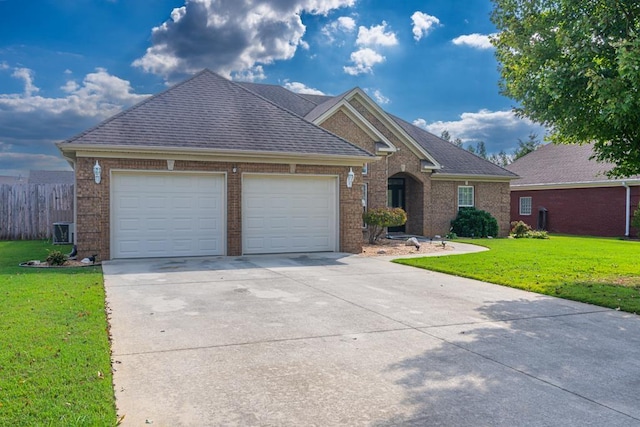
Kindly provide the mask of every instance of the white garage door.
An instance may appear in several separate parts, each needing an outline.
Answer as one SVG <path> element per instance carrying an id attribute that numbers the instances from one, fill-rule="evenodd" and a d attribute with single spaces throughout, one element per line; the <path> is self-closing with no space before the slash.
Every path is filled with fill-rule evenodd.
<path id="1" fill-rule="evenodd" d="M 225 255 L 225 180 L 223 175 L 167 173 L 130 173 L 114 172 L 112 176 L 112 186 L 111 257 L 118 258 L 162 257 L 183 256 Z"/>
<path id="2" fill-rule="evenodd" d="M 337 181 L 336 177 L 252 175 L 244 174 L 243 179 L 243 254 L 307 252 L 337 251 L 338 212 Z"/>

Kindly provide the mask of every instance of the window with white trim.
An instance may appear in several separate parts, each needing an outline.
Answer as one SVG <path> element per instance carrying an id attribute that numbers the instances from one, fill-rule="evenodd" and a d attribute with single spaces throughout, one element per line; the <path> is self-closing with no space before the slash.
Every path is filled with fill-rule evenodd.
<path id="1" fill-rule="evenodd" d="M 519 200 L 519 214 L 522 215 L 531 215 L 532 213 L 532 197 L 520 197 Z"/>
<path id="2" fill-rule="evenodd" d="M 362 210 L 363 214 L 367 212 L 368 202 L 368 184 L 363 182 L 362 187 Z M 363 228 L 367 228 L 367 224 L 366 224 L 363 219 L 363 223 L 362 226 Z"/>
<path id="3" fill-rule="evenodd" d="M 474 186 L 458 186 L 458 208 L 469 207 L 474 207 Z"/>
<path id="4" fill-rule="evenodd" d="M 362 175 L 367 175 L 368 173 L 368 163 L 364 163 L 363 167 L 362 168 Z"/>

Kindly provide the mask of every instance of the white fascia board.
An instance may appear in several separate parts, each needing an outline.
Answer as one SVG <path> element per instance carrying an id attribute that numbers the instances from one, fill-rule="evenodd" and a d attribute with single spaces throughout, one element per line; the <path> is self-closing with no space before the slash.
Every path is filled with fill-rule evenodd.
<path id="1" fill-rule="evenodd" d="M 287 163 L 340 166 L 362 166 L 368 162 L 379 160 L 378 156 L 357 156 L 331 155 L 312 153 L 271 152 L 211 149 L 205 148 L 129 146 L 69 144 L 58 144 L 66 158 L 90 157 L 144 159 L 175 160 L 202 161 L 260 163 Z"/>
<path id="2" fill-rule="evenodd" d="M 364 107 L 393 132 L 418 156 L 423 156 L 436 166 L 434 170 L 441 169 L 441 165 L 403 129 L 361 89 L 356 87 L 343 98 L 349 100 L 356 98 L 362 103 Z"/>
<path id="3" fill-rule="evenodd" d="M 389 149 L 379 150 L 385 152 L 396 152 L 397 148 L 377 129 L 358 112 L 348 101 L 343 98 L 343 99 L 312 122 L 319 126 L 335 114 L 336 112 L 341 111 L 344 113 L 375 142 L 380 141 L 387 145 Z"/>
<path id="4" fill-rule="evenodd" d="M 625 184 L 631 186 L 640 186 L 640 179 L 615 179 L 617 180 L 599 181 L 565 182 L 561 183 L 529 184 L 511 184 L 511 191 L 545 190 L 565 189 L 598 188 L 621 187 Z"/>
<path id="5" fill-rule="evenodd" d="M 460 174 L 453 174 L 435 173 L 431 175 L 431 180 L 442 181 L 465 181 L 488 182 L 510 182 L 518 177 L 510 177 L 490 175 L 482 175 Z"/>

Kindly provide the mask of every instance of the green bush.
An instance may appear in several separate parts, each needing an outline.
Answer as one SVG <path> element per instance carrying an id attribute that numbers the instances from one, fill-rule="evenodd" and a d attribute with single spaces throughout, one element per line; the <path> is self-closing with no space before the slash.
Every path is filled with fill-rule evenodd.
<path id="1" fill-rule="evenodd" d="M 549 239 L 549 237 L 547 231 L 539 230 L 531 230 L 526 237 L 528 238 L 537 239 Z"/>
<path id="2" fill-rule="evenodd" d="M 635 210 L 632 217 L 631 222 L 631 226 L 635 228 L 637 231 L 637 236 L 640 237 L 640 202 L 638 205 L 638 209 Z"/>
<path id="3" fill-rule="evenodd" d="M 407 220 L 406 212 L 400 208 L 393 208 L 385 207 L 381 208 L 371 209 L 363 214 L 363 220 L 369 228 L 369 243 L 372 244 L 381 236 L 386 227 L 392 227 L 404 225 Z"/>
<path id="4" fill-rule="evenodd" d="M 515 238 L 525 238 L 532 230 L 530 226 L 522 221 L 512 221 L 511 224 L 511 230 L 510 234 Z"/>
<path id="5" fill-rule="evenodd" d="M 522 221 L 515 221 L 511 223 L 511 230 L 510 235 L 515 238 L 522 238 L 545 239 L 549 238 L 547 231 L 538 230 L 534 230 L 527 224 Z"/>
<path id="6" fill-rule="evenodd" d="M 67 256 L 63 254 L 63 253 L 57 250 L 49 251 L 46 261 L 49 265 L 53 265 L 60 266 L 64 264 L 67 260 Z"/>
<path id="7" fill-rule="evenodd" d="M 457 217 L 451 222 L 452 228 L 452 232 L 459 236 L 466 237 L 486 237 L 490 236 L 494 237 L 498 235 L 498 225 L 497 221 L 492 215 L 485 211 L 472 208 L 461 208 L 458 212 Z"/>

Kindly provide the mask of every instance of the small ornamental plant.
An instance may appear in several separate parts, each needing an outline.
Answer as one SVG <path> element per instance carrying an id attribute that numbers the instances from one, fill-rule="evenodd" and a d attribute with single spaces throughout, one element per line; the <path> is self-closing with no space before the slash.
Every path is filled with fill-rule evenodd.
<path id="1" fill-rule="evenodd" d="M 528 233 L 532 230 L 530 226 L 522 221 L 514 221 L 512 222 L 511 223 L 511 236 L 515 238 L 526 238 Z"/>
<path id="2" fill-rule="evenodd" d="M 522 221 L 515 221 L 511 223 L 511 230 L 510 235 L 515 238 L 523 238 L 544 239 L 548 239 L 549 237 L 547 232 L 542 230 L 534 230 L 527 224 Z"/>
<path id="3" fill-rule="evenodd" d="M 382 208 L 371 209 L 363 214 L 363 220 L 369 229 L 369 243 L 374 244 L 376 240 L 378 240 L 387 227 L 394 227 L 404 225 L 407 220 L 406 212 L 401 208 L 393 208 L 386 207 Z"/>
<path id="4" fill-rule="evenodd" d="M 49 251 L 46 261 L 49 265 L 56 266 L 62 266 L 67 260 L 67 256 L 61 252 L 57 250 Z"/>

